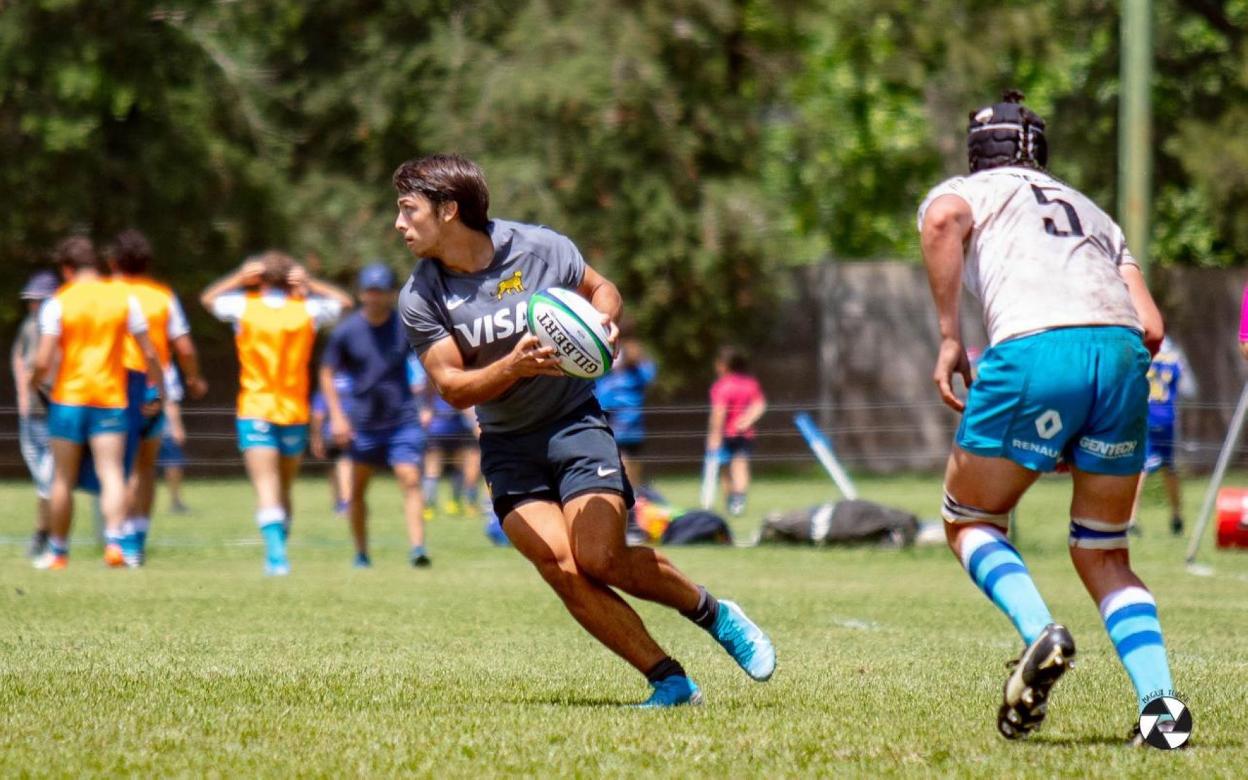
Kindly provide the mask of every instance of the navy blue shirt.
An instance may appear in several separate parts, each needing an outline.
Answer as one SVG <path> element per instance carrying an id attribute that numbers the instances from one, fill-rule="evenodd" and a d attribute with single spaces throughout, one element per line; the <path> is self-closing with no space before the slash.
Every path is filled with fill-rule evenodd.
<path id="1" fill-rule="evenodd" d="M 346 412 L 355 430 L 378 430 L 418 421 L 418 411 L 407 377 L 407 358 L 410 351 L 398 314 L 394 311 L 382 325 L 372 326 L 359 311 L 351 314 L 336 327 L 329 339 L 322 357 L 322 364 L 351 377 L 351 388 L 345 402 Z"/>

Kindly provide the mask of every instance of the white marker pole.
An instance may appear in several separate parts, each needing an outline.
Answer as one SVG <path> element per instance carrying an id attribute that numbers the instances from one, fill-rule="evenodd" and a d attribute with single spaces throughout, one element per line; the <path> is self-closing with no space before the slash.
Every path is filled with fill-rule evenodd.
<path id="1" fill-rule="evenodd" d="M 1248 383 L 1245 383 L 1221 450 L 1212 476 L 1207 488 L 1200 512 L 1187 549 L 1186 562 L 1190 567 L 1194 564 L 1205 529 L 1212 515 L 1217 495 L 1239 441 L 1245 418 L 1248 414 Z"/>
<path id="2" fill-rule="evenodd" d="M 716 486 L 720 464 L 718 452 L 707 452 L 704 458 L 704 464 L 701 489 L 701 506 L 703 510 L 710 510 L 716 499 Z"/>

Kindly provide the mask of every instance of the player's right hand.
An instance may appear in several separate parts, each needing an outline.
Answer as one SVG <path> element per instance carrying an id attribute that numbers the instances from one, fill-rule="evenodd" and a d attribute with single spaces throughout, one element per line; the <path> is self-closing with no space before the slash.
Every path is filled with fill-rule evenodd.
<path id="1" fill-rule="evenodd" d="M 972 383 L 972 376 L 969 359 L 961 342 L 951 338 L 942 339 L 933 378 L 943 402 L 955 411 L 960 412 L 964 411 L 965 403 L 953 392 L 953 376 L 956 372 L 962 376 L 965 386 L 968 390 Z"/>
<path id="2" fill-rule="evenodd" d="M 265 269 L 264 263 L 257 260 L 244 262 L 239 271 L 239 275 L 241 283 L 248 286 L 258 284 L 262 276 Z"/>
<path id="3" fill-rule="evenodd" d="M 206 395 L 208 388 L 207 382 L 201 376 L 187 381 L 187 393 L 190 398 L 194 400 L 198 400 L 202 398 Z"/>
<path id="4" fill-rule="evenodd" d="M 313 456 L 318 459 L 325 459 L 327 454 L 324 440 L 320 435 L 311 437 L 310 444 L 310 448 Z"/>
<path id="5" fill-rule="evenodd" d="M 563 376 L 552 347 L 542 346 L 536 335 L 528 334 L 520 339 L 508 357 L 510 370 L 513 375 L 521 378 L 536 376 Z"/>
<path id="6" fill-rule="evenodd" d="M 346 448 L 350 443 L 352 435 L 352 431 L 349 421 L 343 417 L 331 417 L 330 426 L 330 433 L 335 443 L 341 448 Z"/>

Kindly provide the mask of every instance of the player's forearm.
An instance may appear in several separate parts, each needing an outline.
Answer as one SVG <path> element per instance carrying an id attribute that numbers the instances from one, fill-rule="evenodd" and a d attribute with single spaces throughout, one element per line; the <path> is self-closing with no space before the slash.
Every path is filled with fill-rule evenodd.
<path id="1" fill-rule="evenodd" d="M 743 414 L 739 423 L 739 427 L 743 430 L 750 428 L 756 424 L 766 411 L 766 405 L 765 401 L 757 401 L 749 406 Z"/>
<path id="2" fill-rule="evenodd" d="M 196 383 L 202 379 L 196 350 L 189 336 L 183 335 L 174 340 L 173 345 L 178 364 L 185 378 L 190 385 Z"/>
<path id="3" fill-rule="evenodd" d="M 325 399 L 327 409 L 330 417 L 336 424 L 345 420 L 345 414 L 341 404 L 341 400 L 334 382 L 333 369 L 329 366 L 322 365 L 318 374 L 321 391 Z"/>
<path id="4" fill-rule="evenodd" d="M 1127 286 L 1135 310 L 1143 328 L 1143 341 L 1152 353 L 1156 353 L 1164 337 L 1164 322 L 1157 306 L 1148 289 L 1142 273 L 1139 268 L 1133 265 L 1124 265 L 1121 270 L 1121 274 Z"/>
<path id="5" fill-rule="evenodd" d="M 601 279 L 592 290 L 588 299 L 595 309 L 610 316 L 613 321 L 618 322 L 622 313 L 623 302 L 617 287 L 605 279 Z"/>
<path id="6" fill-rule="evenodd" d="M 247 277 L 242 270 L 238 269 L 228 274 L 212 284 L 201 293 L 200 302 L 206 308 L 211 310 L 215 300 L 222 295 L 243 287 Z"/>
<path id="7" fill-rule="evenodd" d="M 493 400 L 510 388 L 519 378 L 510 369 L 506 360 L 501 360 L 482 368 L 476 369 L 450 369 L 434 380 L 437 390 L 448 403 L 461 410 Z"/>

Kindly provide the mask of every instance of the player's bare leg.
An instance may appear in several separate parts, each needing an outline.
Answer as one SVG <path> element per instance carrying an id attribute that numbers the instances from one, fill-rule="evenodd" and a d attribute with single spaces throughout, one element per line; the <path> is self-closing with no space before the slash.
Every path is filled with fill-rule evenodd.
<path id="1" fill-rule="evenodd" d="M 265 544 L 266 554 L 265 570 L 267 574 L 278 576 L 290 573 L 286 550 L 289 490 L 283 484 L 283 462 L 290 459 L 280 457 L 277 449 L 272 447 L 250 447 L 243 452 L 246 471 L 255 492 L 257 501 L 256 522 Z"/>
<path id="2" fill-rule="evenodd" d="M 547 501 L 529 501 L 517 507 L 506 516 L 503 526 L 514 547 L 529 560 L 560 598 L 573 617 L 593 636 L 643 674 L 647 674 L 668 656 L 651 636 L 636 611 L 603 583 L 588 576 L 574 557 L 565 515 L 557 504 Z"/>
<path id="3" fill-rule="evenodd" d="M 728 493 L 729 498 L 728 507 L 729 513 L 734 516 L 739 516 L 745 511 L 746 497 L 749 489 L 751 476 L 750 471 L 750 459 L 743 455 L 737 455 L 732 457 L 728 466 L 730 489 Z"/>
<path id="4" fill-rule="evenodd" d="M 1074 489 L 1071 511 L 1073 533 L 1070 551 L 1072 561 L 1085 587 L 1100 609 L 1106 628 L 1136 691 L 1141 708 L 1149 694 L 1170 691 L 1173 686 L 1154 598 L 1130 567 L 1126 530 L 1136 486 L 1133 476 L 1100 475 L 1073 469 Z"/>
<path id="5" fill-rule="evenodd" d="M 94 461 L 94 465 L 100 486 L 100 507 L 105 523 L 105 539 L 110 540 L 121 539 L 126 516 L 127 496 L 124 463 L 126 440 L 125 433 L 109 433 L 92 436 L 88 442 Z M 124 559 L 119 545 L 110 541 L 105 547 L 105 562 L 114 567 L 123 565 Z"/>
<path id="6" fill-rule="evenodd" d="M 350 483 L 349 504 L 349 519 L 356 555 L 356 566 L 362 568 L 368 566 L 368 535 L 367 530 L 368 508 L 366 497 L 373 471 L 370 465 L 353 461 Z"/>
<path id="7" fill-rule="evenodd" d="M 422 487 L 422 474 L 420 466 L 413 464 L 397 464 L 392 468 L 403 499 L 403 512 L 411 549 L 423 548 L 425 539 L 424 516 L 425 499 Z"/>
<path id="8" fill-rule="evenodd" d="M 130 566 L 142 566 L 145 541 L 148 533 L 154 500 L 157 471 L 156 463 L 160 447 L 160 437 L 141 440 L 136 454 L 132 473 L 127 486 L 127 506 L 123 546 L 126 564 Z"/>
<path id="9" fill-rule="evenodd" d="M 580 568 L 590 576 L 607 585 L 618 588 L 635 597 L 653 601 L 683 612 L 693 611 L 698 605 L 700 594 L 698 586 L 676 568 L 664 554 L 654 548 L 628 545 L 625 539 L 626 511 L 622 496 L 610 493 L 590 493 L 571 499 L 563 508 L 573 553 Z"/>
<path id="10" fill-rule="evenodd" d="M 711 634 L 751 678 L 761 681 L 769 679 L 775 669 L 775 652 L 769 639 L 734 602 L 720 602 L 686 576 L 662 553 L 650 547 L 627 545 L 625 538 L 626 512 L 623 498 L 615 493 L 586 493 L 567 501 L 563 510 L 573 554 L 579 567 L 593 579 L 632 595 L 675 609 Z"/>
<path id="11" fill-rule="evenodd" d="M 333 495 L 333 506 L 337 507 L 350 501 L 352 490 L 353 461 L 345 455 L 334 460 L 331 472 L 331 483 Z"/>
<path id="12" fill-rule="evenodd" d="M 52 438 L 49 443 L 53 464 L 53 474 L 49 494 L 49 547 L 45 554 L 33 562 L 37 569 L 62 569 L 67 564 L 68 542 L 72 524 L 73 502 L 73 489 L 76 483 L 83 455 L 83 445 L 64 439 Z"/>
<path id="13" fill-rule="evenodd" d="M 437 507 L 439 482 L 442 476 L 445 451 L 443 446 L 437 445 L 428 447 L 425 453 L 423 468 L 423 493 L 425 504 L 425 519 L 432 519 Z"/>
<path id="14" fill-rule="evenodd" d="M 1022 559 L 1006 537 L 1009 512 L 1040 475 L 1006 459 L 974 455 L 955 445 L 948 460 L 943 507 L 947 542 L 976 585 L 1008 616 L 1026 645 L 1006 681 L 997 723 L 1000 734 L 1010 739 L 1022 737 L 1038 726 L 1046 716 L 1048 692 L 1069 667 L 1076 651 L 1068 630 L 1054 622 Z"/>
<path id="15" fill-rule="evenodd" d="M 1173 535 L 1181 535 L 1183 531 L 1181 489 L 1181 483 L 1177 472 L 1173 466 L 1168 466 L 1162 470 L 1164 483 L 1171 509 L 1171 531 Z"/>

